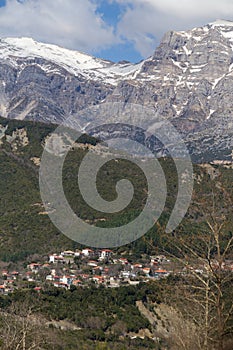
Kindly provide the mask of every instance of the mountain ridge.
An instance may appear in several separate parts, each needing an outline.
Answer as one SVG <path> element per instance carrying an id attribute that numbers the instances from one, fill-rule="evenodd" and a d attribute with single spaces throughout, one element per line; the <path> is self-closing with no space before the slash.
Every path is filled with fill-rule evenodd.
<path id="1" fill-rule="evenodd" d="M 233 101 L 232 97 L 233 85 L 233 22 L 218 20 L 204 26 L 186 31 L 171 31 L 167 32 L 151 57 L 137 64 L 125 63 L 113 63 L 109 61 L 98 59 L 92 56 L 47 44 L 37 43 L 33 39 L 23 38 L 19 39 L 9 38 L 0 40 L 0 115 L 11 119 L 30 120 L 61 124 L 69 116 L 80 118 L 80 111 L 107 103 L 137 104 L 150 109 L 154 111 L 156 118 L 160 117 L 169 120 L 181 134 L 189 149 L 194 161 L 207 161 L 216 159 L 231 160 L 233 145 Z M 81 121 L 84 131 L 87 124 L 91 124 L 93 120 L 91 116 L 87 121 L 83 116 Z M 117 116 L 116 123 L 124 122 L 123 116 Z M 110 116 L 106 115 L 102 117 L 108 124 Z"/>
<path id="2" fill-rule="evenodd" d="M 17 66 L 17 58 L 39 58 L 44 59 L 62 67 L 72 74 L 76 76 L 80 74 L 89 78 L 96 80 L 104 78 L 114 85 L 119 78 L 132 75 L 139 69 L 140 69 L 141 63 L 136 64 L 126 63 L 116 63 L 102 59 L 74 50 L 67 49 L 53 44 L 47 44 L 35 41 L 34 39 L 26 37 L 20 38 L 9 38 L 1 39 L 0 44 L 0 49 L 2 49 L 1 58 L 9 59 L 10 64 Z M 49 66 L 44 72 L 52 73 L 55 70 L 49 70 Z M 95 71 L 95 75 L 90 73 L 91 71 Z"/>

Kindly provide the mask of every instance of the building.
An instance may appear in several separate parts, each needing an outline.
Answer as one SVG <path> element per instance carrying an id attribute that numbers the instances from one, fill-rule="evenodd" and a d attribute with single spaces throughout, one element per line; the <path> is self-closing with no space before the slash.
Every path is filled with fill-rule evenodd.
<path id="1" fill-rule="evenodd" d="M 49 258 L 49 263 L 63 263 L 65 262 L 63 256 L 54 254 L 52 255 L 50 255 Z"/>
<path id="2" fill-rule="evenodd" d="M 86 248 L 82 250 L 82 255 L 84 255 L 86 257 L 91 257 L 95 255 L 95 254 L 93 250 L 89 248 Z"/>
<path id="3" fill-rule="evenodd" d="M 102 249 L 104 250 L 99 251 L 99 260 L 103 260 L 108 259 L 111 257 L 113 252 L 111 250 L 107 249 Z"/>

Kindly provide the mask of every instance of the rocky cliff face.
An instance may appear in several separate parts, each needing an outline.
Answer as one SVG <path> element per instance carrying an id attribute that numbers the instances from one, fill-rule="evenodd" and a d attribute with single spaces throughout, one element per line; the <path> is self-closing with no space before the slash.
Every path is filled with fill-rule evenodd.
<path id="1" fill-rule="evenodd" d="M 140 68 L 142 64 L 134 65 L 127 63 L 117 64 L 99 59 L 77 52 L 61 48 L 53 45 L 49 45 L 38 43 L 31 39 L 27 38 L 18 39 L 10 38 L 0 40 L 0 112 L 1 116 L 9 118 L 37 120 L 48 122 L 60 123 L 68 116 L 88 106 L 99 104 L 113 91 L 119 80 L 127 78 L 131 79 Z"/>
<path id="2" fill-rule="evenodd" d="M 168 32 L 164 37 L 161 43 L 150 58 L 136 65 L 127 63 L 115 64 L 76 52 L 35 42 L 31 39 L 5 39 L 0 41 L 0 114 L 6 118 L 31 119 L 49 122 L 62 122 L 68 115 L 73 115 L 87 107 L 104 103 L 119 101 L 125 104 L 135 103 L 150 107 L 154 110 L 157 119 L 161 117 L 169 119 L 182 134 L 189 147 L 194 160 L 231 159 L 233 145 L 233 22 L 223 21 L 217 21 L 208 25 L 185 32 Z M 84 116 L 81 124 L 85 129 L 85 123 L 91 123 L 91 117 L 87 121 Z M 106 114 L 104 122 L 109 122 Z"/>

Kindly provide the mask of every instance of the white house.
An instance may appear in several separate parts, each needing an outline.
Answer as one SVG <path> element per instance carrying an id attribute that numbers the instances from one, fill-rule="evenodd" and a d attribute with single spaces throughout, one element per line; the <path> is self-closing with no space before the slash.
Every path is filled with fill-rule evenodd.
<path id="1" fill-rule="evenodd" d="M 96 261 L 95 261 L 89 260 L 91 261 L 88 261 L 87 265 L 91 267 L 97 267 L 98 265 Z"/>
<path id="2" fill-rule="evenodd" d="M 82 254 L 87 257 L 93 256 L 94 255 L 94 251 L 93 250 L 89 248 L 86 248 L 82 250 Z"/>
<path id="3" fill-rule="evenodd" d="M 61 253 L 61 256 L 72 257 L 76 256 L 75 255 L 75 252 L 74 252 L 70 250 L 66 251 L 65 251 Z"/>
<path id="4" fill-rule="evenodd" d="M 74 254 L 76 258 L 77 257 L 80 257 L 82 252 L 80 250 L 76 250 Z"/>
<path id="5" fill-rule="evenodd" d="M 104 249 L 100 251 L 99 254 L 99 260 L 102 260 L 110 258 L 112 254 L 112 251 L 108 249 Z"/>
<path id="6" fill-rule="evenodd" d="M 70 276 L 65 276 L 64 274 L 64 276 L 60 278 L 60 282 L 67 285 L 71 285 L 73 280 L 74 279 Z"/>
<path id="7" fill-rule="evenodd" d="M 46 278 L 47 281 L 52 281 L 53 280 L 53 276 L 51 275 L 47 275 Z"/>
<path id="8" fill-rule="evenodd" d="M 49 258 L 49 263 L 56 263 L 60 262 L 62 263 L 64 262 L 64 258 L 60 255 L 59 257 L 57 254 L 52 254 L 54 255 L 50 255 Z"/>

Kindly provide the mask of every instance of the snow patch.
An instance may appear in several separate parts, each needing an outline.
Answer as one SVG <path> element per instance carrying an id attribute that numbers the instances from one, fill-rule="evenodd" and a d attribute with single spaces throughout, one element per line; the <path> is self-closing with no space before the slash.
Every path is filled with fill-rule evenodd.
<path id="1" fill-rule="evenodd" d="M 220 81 L 225 77 L 225 74 L 220 77 L 214 80 L 214 82 L 212 86 L 212 89 L 216 89 L 215 88 Z"/>
<path id="2" fill-rule="evenodd" d="M 197 41 L 200 41 L 204 38 L 201 36 L 193 36 L 193 39 Z"/>
<path id="3" fill-rule="evenodd" d="M 164 81 L 167 82 L 165 81 L 170 81 L 170 78 L 168 76 L 164 76 Z"/>
<path id="4" fill-rule="evenodd" d="M 182 108 L 179 108 L 177 105 L 173 104 L 173 109 L 174 107 L 177 116 L 179 116 L 181 114 L 182 110 Z"/>
<path id="5" fill-rule="evenodd" d="M 189 55 L 187 56 L 191 55 L 192 51 L 193 50 L 188 50 L 187 46 L 183 46 L 184 52 L 185 50 L 186 55 Z"/>
<path id="6" fill-rule="evenodd" d="M 208 116 L 207 115 L 207 120 L 210 119 L 210 118 L 212 115 L 216 110 L 210 109 L 210 112 Z"/>
<path id="7" fill-rule="evenodd" d="M 188 88 L 188 89 L 192 89 L 192 88 L 194 84 L 193 82 L 186 82 L 186 84 Z"/>
<path id="8" fill-rule="evenodd" d="M 180 62 L 176 62 L 176 61 L 172 59 L 173 64 L 183 71 L 184 72 L 186 72 L 187 68 L 182 66 Z"/>
<path id="9" fill-rule="evenodd" d="M 233 27 L 233 23 L 232 21 L 217 19 L 219 20 L 217 20 L 208 24 L 211 26 L 214 27 Z"/>
<path id="10" fill-rule="evenodd" d="M 190 73 L 196 73 L 201 71 L 201 68 L 191 68 L 190 71 Z"/>

